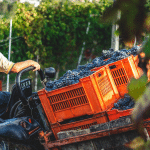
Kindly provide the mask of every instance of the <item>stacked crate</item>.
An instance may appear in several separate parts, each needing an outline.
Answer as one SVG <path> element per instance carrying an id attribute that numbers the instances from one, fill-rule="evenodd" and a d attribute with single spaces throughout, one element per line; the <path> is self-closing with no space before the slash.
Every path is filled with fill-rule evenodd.
<path id="1" fill-rule="evenodd" d="M 119 95 L 118 91 L 115 84 L 108 67 L 104 67 L 102 68 L 91 75 L 83 78 L 79 80 L 79 83 L 71 85 L 58 89 L 51 91 L 47 91 L 44 89 L 40 90 L 38 93 L 40 99 L 43 107 L 46 113 L 48 119 L 50 123 L 60 122 L 64 120 L 68 119 L 85 115 L 97 114 L 98 113 L 104 111 L 112 106 L 113 103 L 120 98 Z"/>
<path id="2" fill-rule="evenodd" d="M 106 67 L 108 66 L 109 68 L 114 81 L 117 88 L 120 96 L 123 97 L 124 95 L 124 94 L 128 93 L 127 86 L 127 85 L 130 81 L 133 78 L 137 79 L 141 76 L 143 72 L 142 71 L 138 66 L 138 58 L 133 56 L 133 55 L 130 56 L 124 59 L 117 61 L 113 63 L 111 63 L 105 66 Z M 92 69 L 92 71 L 96 71 L 100 69 L 102 67 L 99 67 Z"/>

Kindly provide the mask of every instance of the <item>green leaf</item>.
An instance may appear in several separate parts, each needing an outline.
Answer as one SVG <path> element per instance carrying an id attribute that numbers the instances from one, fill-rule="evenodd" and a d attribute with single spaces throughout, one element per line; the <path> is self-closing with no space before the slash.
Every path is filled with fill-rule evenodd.
<path id="1" fill-rule="evenodd" d="M 146 88 L 147 80 L 148 79 L 146 75 L 144 75 L 138 79 L 132 78 L 129 84 L 128 83 L 128 87 L 129 95 L 132 97 L 136 100 L 142 95 Z"/>
<path id="2" fill-rule="evenodd" d="M 131 149 L 137 149 L 144 145 L 145 143 L 143 139 L 144 138 L 138 137 L 136 138 L 132 141 L 126 144 L 125 145 L 125 146 L 130 148 Z"/>
<path id="3" fill-rule="evenodd" d="M 150 91 L 149 93 L 150 89 L 150 86 L 148 85 L 145 90 L 143 94 L 138 98 L 138 101 L 136 101 L 134 108 L 132 112 L 132 117 L 133 121 L 137 124 L 139 122 L 143 119 L 148 119 L 146 118 L 150 117 L 150 101 L 149 96 L 150 98 Z"/>

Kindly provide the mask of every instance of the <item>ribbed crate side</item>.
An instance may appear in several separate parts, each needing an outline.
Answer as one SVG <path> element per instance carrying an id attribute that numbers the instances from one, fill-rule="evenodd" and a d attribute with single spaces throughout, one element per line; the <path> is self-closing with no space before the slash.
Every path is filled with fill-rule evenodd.
<path id="1" fill-rule="evenodd" d="M 106 73 L 106 71 L 105 67 L 101 69 L 94 74 L 96 83 L 97 83 L 97 87 L 99 90 L 99 94 L 101 94 L 102 100 L 104 104 L 102 105 L 105 105 L 105 108 L 102 109 L 105 110 L 109 107 L 108 106 L 107 101 L 111 99 L 112 101 L 113 92 L 111 84 L 109 81 L 109 79 Z"/>
<path id="2" fill-rule="evenodd" d="M 127 71 L 122 62 L 123 61 L 118 61 L 114 63 L 108 65 L 113 78 L 117 88 L 120 96 L 124 96 L 124 94 L 128 92 L 127 89 L 127 85 L 130 79 L 129 80 L 128 73 L 128 69 Z M 127 61 L 127 59 L 124 60 Z"/>
<path id="3" fill-rule="evenodd" d="M 111 84 L 114 94 L 114 95 L 116 98 L 117 99 L 121 98 L 120 97 L 119 93 L 113 78 L 109 68 L 107 65 L 105 66 L 107 69 L 107 74 L 109 78 Z"/>
<path id="4" fill-rule="evenodd" d="M 93 85 L 97 85 L 98 92 L 96 93 L 101 95 L 102 102 L 100 102 L 101 107 L 102 105 L 106 106 L 101 108 L 104 108 L 102 109 L 103 111 L 111 107 L 111 106 L 119 97 L 118 91 L 113 81 L 113 79 L 109 71 L 108 72 L 108 67 L 104 67 L 102 68 L 95 73 L 93 75 L 95 80 L 95 84 Z"/>
<path id="5" fill-rule="evenodd" d="M 102 111 L 102 107 L 100 103 L 99 104 L 99 100 L 101 100 L 101 98 L 96 92 L 95 87 L 94 89 L 95 84 L 93 84 L 92 80 L 92 76 L 90 76 L 80 79 L 80 83 L 81 82 L 84 89 L 88 98 L 89 102 L 90 105 L 93 112 L 93 113 L 97 113 Z"/>
<path id="6" fill-rule="evenodd" d="M 135 62 L 134 63 L 134 59 L 133 56 L 129 56 L 131 57 L 128 57 L 128 59 L 124 59 L 122 60 L 124 67 L 125 68 L 129 79 L 133 78 L 132 77 L 136 78 L 136 79 L 140 77 L 139 75 L 137 66 Z"/>
<path id="7" fill-rule="evenodd" d="M 119 97 L 117 88 L 116 87 L 114 82 L 113 81 L 112 83 L 113 79 L 107 67 L 105 67 L 105 81 L 104 79 L 103 83 L 105 86 L 103 88 L 105 95 L 103 93 L 103 98 L 104 102 L 108 109 L 109 107 L 110 109 L 111 104 L 115 102 L 118 98 Z"/>
<path id="8" fill-rule="evenodd" d="M 38 95 L 42 105 L 45 113 L 49 122 L 49 123 L 56 122 L 56 118 L 55 117 L 52 109 L 50 105 L 49 101 L 47 97 L 44 89 L 43 89 L 39 91 L 38 90 Z"/>
<path id="9" fill-rule="evenodd" d="M 139 73 L 138 66 L 135 62 L 134 60 L 134 56 L 130 57 L 132 58 L 128 58 L 131 60 L 129 61 L 132 69 L 134 73 L 134 78 L 138 79 L 141 75 L 141 73 Z"/>
<path id="10" fill-rule="evenodd" d="M 104 67 L 94 73 L 88 77 L 81 79 L 80 80 L 82 83 L 87 95 L 89 100 L 92 107 L 95 111 L 99 112 L 99 108 L 101 108 L 101 111 L 104 111 L 109 108 L 113 106 L 112 105 L 115 101 L 119 99 L 120 96 L 119 95 L 116 85 L 115 85 L 112 77 L 108 67 Z M 97 103 L 98 101 L 99 105 Z M 95 105 L 96 103 L 96 107 Z"/>

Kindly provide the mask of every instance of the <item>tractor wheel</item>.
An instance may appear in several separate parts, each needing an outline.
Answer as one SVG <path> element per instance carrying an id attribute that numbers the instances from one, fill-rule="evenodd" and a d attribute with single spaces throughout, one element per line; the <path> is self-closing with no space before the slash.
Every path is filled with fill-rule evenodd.
<path id="1" fill-rule="evenodd" d="M 3 141 L 1 141 L 0 146 L 0 150 L 9 150 L 9 146 L 7 142 Z"/>
<path id="2" fill-rule="evenodd" d="M 24 144 L 20 144 L 8 141 L 2 140 L 1 139 L 0 146 L 0 150 L 35 150 L 31 148 L 31 147 Z"/>

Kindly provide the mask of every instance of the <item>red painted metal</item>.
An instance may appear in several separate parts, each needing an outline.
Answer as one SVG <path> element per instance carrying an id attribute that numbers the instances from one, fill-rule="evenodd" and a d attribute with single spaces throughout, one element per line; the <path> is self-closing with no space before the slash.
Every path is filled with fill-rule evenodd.
<path id="1" fill-rule="evenodd" d="M 57 148 L 65 145 L 81 142 L 85 141 L 99 138 L 112 135 L 115 134 L 117 134 L 133 130 L 136 130 L 135 126 L 132 124 L 124 126 L 120 127 L 117 127 L 110 130 L 103 130 L 94 132 L 87 134 L 76 136 L 60 140 L 54 141 L 54 142 L 52 141 L 47 143 L 46 145 L 50 150 L 50 148 L 54 150 L 53 148 Z M 144 121 L 144 127 L 147 128 L 149 127 L 150 121 L 146 121 L 145 123 Z"/>
<path id="2" fill-rule="evenodd" d="M 79 83 L 55 90 L 49 92 L 44 89 L 40 90 L 38 93 L 42 105 L 51 127 L 51 129 L 56 139 L 57 140 L 53 142 L 49 140 L 49 136 L 51 132 L 46 133 L 42 136 L 45 140 L 44 147 L 48 149 L 58 150 L 61 146 L 94 139 L 102 137 L 137 129 L 132 124 L 120 127 L 117 127 L 110 130 L 100 131 L 90 133 L 61 140 L 58 140 L 57 135 L 58 132 L 62 131 L 78 129 L 83 129 L 88 128 L 92 125 L 100 124 L 103 123 L 118 119 L 121 117 L 131 115 L 132 109 L 126 110 L 110 110 L 112 106 L 119 98 L 124 96 L 127 92 L 128 94 L 127 85 L 130 81 L 132 77 L 138 78 L 142 75 L 142 71 L 138 66 L 138 57 L 131 56 L 121 60 L 107 65 L 103 67 L 96 68 L 92 69 L 97 72 L 89 76 L 81 79 L 80 78 Z M 69 123 L 61 124 L 68 119 L 72 119 L 84 115 L 93 115 L 93 117 L 79 121 Z M 148 119 L 147 122 L 145 121 L 144 125 L 150 135 L 150 122 Z"/>
<path id="3" fill-rule="evenodd" d="M 67 138 L 62 140 L 58 140 L 54 142 L 50 142 L 47 144 L 48 148 L 59 147 L 57 146 L 62 146 L 75 143 L 85 141 L 94 139 L 103 137 L 108 136 L 115 134 L 117 134 L 125 132 L 131 130 L 135 130 L 135 126 L 134 128 L 133 125 L 128 125 L 130 126 L 115 128 L 112 130 L 99 131 L 91 133 L 78 136 Z"/>

